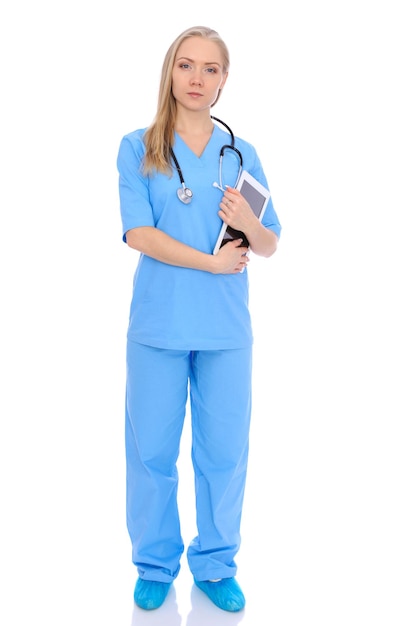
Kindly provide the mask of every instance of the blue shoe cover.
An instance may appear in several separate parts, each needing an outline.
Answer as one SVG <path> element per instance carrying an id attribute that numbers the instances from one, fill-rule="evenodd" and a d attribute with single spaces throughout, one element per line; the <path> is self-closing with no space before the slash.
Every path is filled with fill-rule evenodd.
<path id="1" fill-rule="evenodd" d="M 166 598 L 172 583 L 168 583 L 146 580 L 139 578 L 138 579 L 135 586 L 134 595 L 134 600 L 137 606 L 143 609 L 148 610 L 157 609 L 162 605 Z"/>
<path id="2" fill-rule="evenodd" d="M 242 591 L 235 578 L 225 578 L 217 582 L 203 581 L 197 581 L 194 577 L 194 581 L 197 587 L 205 593 L 216 606 L 226 611 L 235 612 L 242 610 L 245 605 L 245 598 Z"/>

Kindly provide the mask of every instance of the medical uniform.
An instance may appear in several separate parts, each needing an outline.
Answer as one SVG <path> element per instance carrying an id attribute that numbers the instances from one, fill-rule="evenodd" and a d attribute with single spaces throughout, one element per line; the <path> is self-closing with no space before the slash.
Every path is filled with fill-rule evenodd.
<path id="1" fill-rule="evenodd" d="M 215 275 L 208 272 L 168 265 L 141 254 L 134 277 L 127 337 L 126 430 L 127 492 L 127 524 L 132 544 L 132 559 L 143 579 L 171 582 L 178 575 L 183 548 L 177 504 L 178 479 L 176 466 L 187 401 L 189 393 L 192 425 L 192 457 L 195 475 L 197 536 L 188 547 L 187 556 L 190 569 L 197 580 L 233 577 L 236 572 L 235 557 L 240 545 L 240 523 L 246 476 L 251 405 L 251 358 L 253 337 L 248 302 L 248 272 L 230 275 Z M 172 176 L 159 173 L 145 177 L 139 169 L 144 155 L 143 128 L 122 138 L 117 159 L 123 238 L 129 229 L 142 226 L 157 227 L 174 238 L 203 252 L 212 254 L 222 224 L 218 211 L 223 192 L 212 185 L 219 181 L 219 156 L 221 147 L 232 142 L 229 134 L 216 125 L 202 156 L 197 157 L 176 133 L 173 149 L 182 171 L 186 185 L 194 193 L 190 204 L 181 203 L 176 190 L 181 186 L 175 167 Z M 255 148 L 236 136 L 235 145 L 243 156 L 243 167 L 266 187 L 267 182 Z M 226 150 L 223 160 L 222 184 L 234 186 L 239 169 L 239 161 L 234 151 Z M 271 200 L 261 221 L 279 236 L 281 227 Z"/>

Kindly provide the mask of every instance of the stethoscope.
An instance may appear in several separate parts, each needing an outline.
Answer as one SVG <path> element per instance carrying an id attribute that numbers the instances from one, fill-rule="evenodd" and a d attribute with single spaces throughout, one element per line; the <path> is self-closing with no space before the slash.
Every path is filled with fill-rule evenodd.
<path id="1" fill-rule="evenodd" d="M 222 179 L 222 163 L 224 154 L 227 149 L 232 150 L 237 156 L 239 160 L 239 169 L 234 188 L 236 186 L 243 168 L 243 160 L 241 152 L 235 147 L 235 140 L 234 135 L 230 127 L 221 120 L 213 116 L 210 117 L 224 126 L 229 132 L 231 136 L 231 144 L 226 144 L 221 147 L 219 161 L 219 183 L 213 181 L 213 186 L 225 192 Z M 177 195 L 181 202 L 188 205 L 191 201 L 194 193 L 185 184 L 184 178 L 179 164 L 172 148 L 169 149 L 180 179 L 181 186 L 177 191 Z"/>

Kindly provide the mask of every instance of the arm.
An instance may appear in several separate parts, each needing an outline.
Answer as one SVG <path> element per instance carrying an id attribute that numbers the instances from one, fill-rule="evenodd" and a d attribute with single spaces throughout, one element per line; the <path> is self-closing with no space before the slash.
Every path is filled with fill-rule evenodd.
<path id="1" fill-rule="evenodd" d="M 207 254 L 180 242 L 155 227 L 145 226 L 130 229 L 126 233 L 126 241 L 129 247 L 166 264 L 205 271 L 215 274 L 237 274 L 245 267 L 249 260 L 246 254 L 248 248 L 239 248 L 240 240 L 233 241 L 223 246 L 217 255 Z"/>
<path id="2" fill-rule="evenodd" d="M 255 215 L 251 209 L 248 203 L 239 191 L 231 187 L 227 187 L 220 205 L 221 209 L 218 213 L 222 220 L 229 226 L 239 231 L 244 232 L 250 244 L 250 249 L 259 256 L 268 257 L 272 256 L 276 251 L 279 239 L 275 233 L 264 226 Z"/>
<path id="3" fill-rule="evenodd" d="M 154 220 L 149 198 L 148 179 L 141 174 L 139 165 L 144 153 L 144 146 L 140 137 L 136 137 L 135 133 L 122 139 L 118 155 L 117 163 L 119 174 L 119 185 L 120 201 L 124 238 L 129 247 L 157 260 L 170 265 L 205 271 L 215 274 L 237 274 L 245 267 L 249 259 L 245 254 L 247 248 L 238 248 L 240 241 L 230 242 L 216 255 L 204 253 L 175 239 L 154 226 Z M 138 217 L 140 211 L 140 222 Z"/>

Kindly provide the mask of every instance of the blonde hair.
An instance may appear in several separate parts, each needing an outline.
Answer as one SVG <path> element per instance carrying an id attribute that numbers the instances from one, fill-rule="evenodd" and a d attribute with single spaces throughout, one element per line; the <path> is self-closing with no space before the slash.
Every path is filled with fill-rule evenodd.
<path id="1" fill-rule="evenodd" d="M 176 38 L 167 51 L 162 68 L 156 116 L 152 123 L 145 132 L 144 138 L 146 150 L 142 166 L 143 174 L 149 174 L 155 171 L 171 174 L 172 170 L 170 152 L 174 139 L 174 128 L 176 116 L 176 102 L 172 93 L 172 75 L 175 59 L 179 48 L 185 39 L 193 37 L 203 37 L 216 43 L 221 51 L 223 63 L 223 72 L 228 73 L 230 62 L 228 48 L 217 32 L 210 28 L 202 26 L 195 26 L 187 29 Z M 216 104 L 220 96 L 220 90 L 217 97 L 212 106 Z"/>

